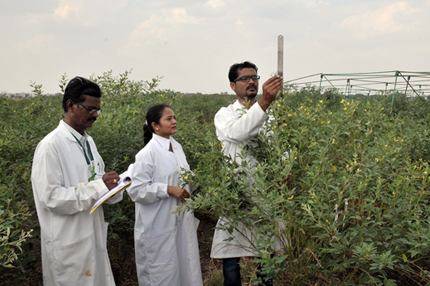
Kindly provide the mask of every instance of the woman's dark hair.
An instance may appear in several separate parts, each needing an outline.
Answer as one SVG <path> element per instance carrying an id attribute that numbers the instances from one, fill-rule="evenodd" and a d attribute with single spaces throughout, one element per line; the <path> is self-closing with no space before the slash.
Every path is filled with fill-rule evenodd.
<path id="1" fill-rule="evenodd" d="M 62 105 L 64 111 L 66 112 L 68 111 L 67 102 L 69 99 L 76 103 L 80 103 L 85 101 L 87 95 L 99 98 L 101 97 L 101 91 L 99 86 L 95 83 L 85 78 L 77 76 L 69 81 L 65 89 Z"/>
<path id="2" fill-rule="evenodd" d="M 154 131 L 152 125 L 153 121 L 154 122 L 159 125 L 160 124 L 160 120 L 163 114 L 163 112 L 165 108 L 170 108 L 171 110 L 171 107 L 165 104 L 159 104 L 151 107 L 149 109 L 146 115 L 146 122 L 143 127 L 144 142 L 144 146 L 147 145 L 152 138 Z"/>

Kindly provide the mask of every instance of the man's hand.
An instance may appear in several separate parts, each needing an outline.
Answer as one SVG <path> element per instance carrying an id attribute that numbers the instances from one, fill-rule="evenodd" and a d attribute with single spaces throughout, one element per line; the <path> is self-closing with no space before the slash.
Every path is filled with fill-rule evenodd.
<path id="1" fill-rule="evenodd" d="M 105 173 L 102 178 L 103 181 L 109 190 L 110 190 L 118 185 L 118 181 L 120 180 L 120 177 L 117 172 L 113 171 L 110 172 L 106 173 Z"/>
<path id="2" fill-rule="evenodd" d="M 173 186 L 168 186 L 168 187 L 167 191 L 169 195 L 173 195 L 174 196 L 183 203 L 185 203 L 185 199 L 188 198 L 190 198 L 190 195 L 187 190 L 183 189 L 179 187 Z"/>
<path id="3" fill-rule="evenodd" d="M 278 92 L 282 87 L 283 83 L 283 78 L 278 75 L 269 79 L 262 85 L 263 93 L 262 97 L 258 101 L 261 108 L 265 111 L 266 111 L 272 101 L 275 99 Z"/>

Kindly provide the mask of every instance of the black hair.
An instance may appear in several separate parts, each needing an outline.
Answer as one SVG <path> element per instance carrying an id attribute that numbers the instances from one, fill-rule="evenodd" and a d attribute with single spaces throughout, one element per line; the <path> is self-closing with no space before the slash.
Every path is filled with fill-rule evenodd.
<path id="1" fill-rule="evenodd" d="M 160 124 L 160 120 L 163 114 L 164 109 L 167 108 L 173 109 L 168 105 L 164 104 L 160 104 L 152 106 L 148 109 L 146 116 L 146 122 L 143 127 L 144 142 L 144 146 L 147 145 L 152 138 L 154 131 L 152 125 L 153 121 L 154 122 L 159 125 Z"/>
<path id="2" fill-rule="evenodd" d="M 68 111 L 67 102 L 69 99 L 76 103 L 80 103 L 85 101 L 87 95 L 99 98 L 101 97 L 101 91 L 99 86 L 95 83 L 85 78 L 77 76 L 69 81 L 66 87 L 63 98 L 62 106 L 64 111 L 66 112 Z"/>
<path id="3" fill-rule="evenodd" d="M 230 82 L 234 82 L 237 78 L 240 70 L 244 68 L 251 68 L 255 69 L 256 72 L 258 72 L 258 69 L 256 65 L 250 62 L 246 61 L 242 63 L 238 63 L 234 64 L 230 67 L 228 77 Z"/>

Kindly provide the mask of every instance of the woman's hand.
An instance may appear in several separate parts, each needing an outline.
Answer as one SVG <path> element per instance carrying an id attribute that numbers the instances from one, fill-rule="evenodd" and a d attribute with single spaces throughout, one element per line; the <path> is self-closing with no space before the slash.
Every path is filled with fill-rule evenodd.
<path id="1" fill-rule="evenodd" d="M 190 195 L 187 190 L 183 189 L 179 187 L 173 186 L 168 186 L 167 191 L 169 195 L 173 195 L 175 197 L 183 203 L 185 203 L 185 199 L 187 198 L 190 198 Z"/>

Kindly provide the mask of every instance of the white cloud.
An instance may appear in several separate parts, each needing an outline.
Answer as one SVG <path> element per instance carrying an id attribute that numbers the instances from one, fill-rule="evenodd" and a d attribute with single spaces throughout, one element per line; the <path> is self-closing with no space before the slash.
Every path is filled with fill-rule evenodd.
<path id="1" fill-rule="evenodd" d="M 45 34 L 36 34 L 31 38 L 25 41 L 18 43 L 17 46 L 20 52 L 23 52 L 33 54 L 37 54 L 51 47 L 54 43 L 54 41 L 53 36 Z"/>
<path id="2" fill-rule="evenodd" d="M 225 6 L 225 3 L 220 0 L 208 0 L 210 1 L 206 2 L 206 5 L 208 5 L 213 8 L 217 9 L 217 8 Z"/>
<path id="3" fill-rule="evenodd" d="M 362 38 L 372 37 L 384 34 L 394 34 L 400 32 L 407 32 L 417 28 L 419 25 L 419 19 L 414 17 L 421 12 L 421 9 L 412 7 L 408 2 L 402 1 L 404 2 L 397 2 L 380 9 L 373 11 L 367 11 L 361 14 L 348 17 L 341 22 L 341 27 L 347 30 L 353 31 L 357 35 Z"/>
<path id="4" fill-rule="evenodd" d="M 63 6 L 59 6 L 54 12 L 55 16 L 65 19 L 67 18 L 70 12 L 76 10 L 71 7 L 72 6 L 66 5 Z"/>
<path id="5" fill-rule="evenodd" d="M 62 20 L 70 19 L 72 14 L 76 17 L 74 20 L 79 23 L 81 23 L 86 26 L 93 27 L 99 26 L 109 21 L 117 15 L 127 6 L 128 0 L 59 0 L 58 5 L 54 10 L 54 17 L 64 19 Z"/>
<path id="6" fill-rule="evenodd" d="M 195 24 L 199 21 L 196 17 L 189 16 L 185 8 L 173 8 L 169 9 L 164 9 L 153 15 L 147 20 L 142 23 L 130 33 L 127 44 L 121 48 L 121 54 L 132 54 L 139 53 L 141 48 L 145 46 L 157 44 L 161 42 L 165 43 L 169 40 L 179 37 L 179 34 L 183 33 L 185 26 Z"/>
<path id="7" fill-rule="evenodd" d="M 249 0 L 245 4 L 239 1 L 213 0 L 142 0 L 138 1 L 118 0 L 50 0 L 36 1 L 22 0 L 17 1 L 0 1 L 0 26 L 8 29 L 0 29 L 0 65 L 9 67 L 0 71 L 0 90 L 24 91 L 30 80 L 43 84 L 45 92 L 58 91 L 57 80 L 63 73 L 86 76 L 112 70 L 116 74 L 133 68 L 132 78 L 147 80 L 157 75 L 164 76 L 160 87 L 181 91 L 210 93 L 229 90 L 227 72 L 230 65 L 236 62 L 249 60 L 257 64 L 263 81 L 276 70 L 277 40 L 278 35 L 284 35 L 284 76 L 289 79 L 320 72 L 361 72 L 393 69 L 414 70 L 427 70 L 430 65 L 428 57 L 430 16 L 430 0 L 351 0 Z M 27 1 L 29 5 L 18 5 L 22 1 Z"/>
<path id="8" fill-rule="evenodd" d="M 193 23 L 197 23 L 197 19 L 188 15 L 186 9 L 184 8 L 174 8 L 172 9 L 164 10 L 163 13 L 166 18 L 166 22 L 177 23 L 175 24 Z"/>

